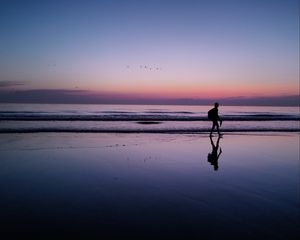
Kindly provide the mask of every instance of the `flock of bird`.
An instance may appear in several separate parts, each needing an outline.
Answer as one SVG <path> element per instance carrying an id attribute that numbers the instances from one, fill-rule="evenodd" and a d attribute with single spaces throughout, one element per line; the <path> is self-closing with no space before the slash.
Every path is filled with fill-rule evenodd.
<path id="1" fill-rule="evenodd" d="M 139 67 L 141 70 L 156 71 L 161 71 L 162 69 L 162 67 L 156 67 L 144 65 L 140 65 Z M 54 67 L 58 66 L 55 64 L 48 64 L 47 66 L 51 68 Z M 134 68 L 129 65 L 126 65 L 127 70 L 128 69 L 129 69 L 133 68 L 132 69 Z"/>
<path id="2" fill-rule="evenodd" d="M 156 71 L 160 71 L 163 69 L 160 67 L 156 67 L 144 65 L 140 65 L 139 67 L 141 70 Z M 129 69 L 133 68 L 129 65 L 126 65 L 127 70 L 128 69 Z"/>

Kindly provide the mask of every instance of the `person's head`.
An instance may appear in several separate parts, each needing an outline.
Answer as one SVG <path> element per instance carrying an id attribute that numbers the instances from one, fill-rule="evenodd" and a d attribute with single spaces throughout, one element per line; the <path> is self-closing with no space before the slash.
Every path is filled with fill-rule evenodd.
<path id="1" fill-rule="evenodd" d="M 219 103 L 217 102 L 215 102 L 214 105 L 217 109 L 219 107 Z"/>

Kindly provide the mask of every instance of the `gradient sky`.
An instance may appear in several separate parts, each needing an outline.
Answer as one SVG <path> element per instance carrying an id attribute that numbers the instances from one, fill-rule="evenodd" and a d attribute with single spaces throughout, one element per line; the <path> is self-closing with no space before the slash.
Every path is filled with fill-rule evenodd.
<path id="1" fill-rule="evenodd" d="M 115 0 L 103 1 L 2 1 L 0 7 L 0 89 L 31 90 L 37 89 L 62 90 L 86 90 L 94 94 L 102 93 L 112 98 L 117 95 L 136 98 L 207 98 L 297 95 L 299 90 L 299 0 L 227 0 L 145 1 Z"/>

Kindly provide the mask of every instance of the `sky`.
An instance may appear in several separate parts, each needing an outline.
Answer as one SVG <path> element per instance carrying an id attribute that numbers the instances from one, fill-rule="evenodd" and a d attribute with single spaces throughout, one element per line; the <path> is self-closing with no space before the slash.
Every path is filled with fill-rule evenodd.
<path id="1" fill-rule="evenodd" d="M 129 101 L 138 103 L 139 100 L 175 99 L 211 99 L 234 98 L 288 97 L 299 95 L 299 0 L 185 0 L 135 1 L 131 0 L 85 1 L 29 1 L 0 0 L 0 91 L 2 95 L 1 101 L 43 101 L 59 96 L 69 102 L 71 96 L 82 99 L 93 99 L 100 102 Z"/>

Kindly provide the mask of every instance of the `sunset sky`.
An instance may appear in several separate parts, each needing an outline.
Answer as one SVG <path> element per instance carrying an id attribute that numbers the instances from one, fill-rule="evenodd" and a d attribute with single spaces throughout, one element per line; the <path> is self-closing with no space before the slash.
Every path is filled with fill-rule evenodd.
<path id="1" fill-rule="evenodd" d="M 6 0 L 0 2 L 0 91 L 9 98 L 12 91 L 16 94 L 43 92 L 55 94 L 61 93 L 110 99 L 118 98 L 131 99 L 171 99 L 184 98 L 188 99 L 240 97 L 259 97 L 299 95 L 299 11 L 298 0 L 246 0 L 183 1 L 169 0 L 151 1 L 110 0 L 104 1 L 21 1 Z"/>

